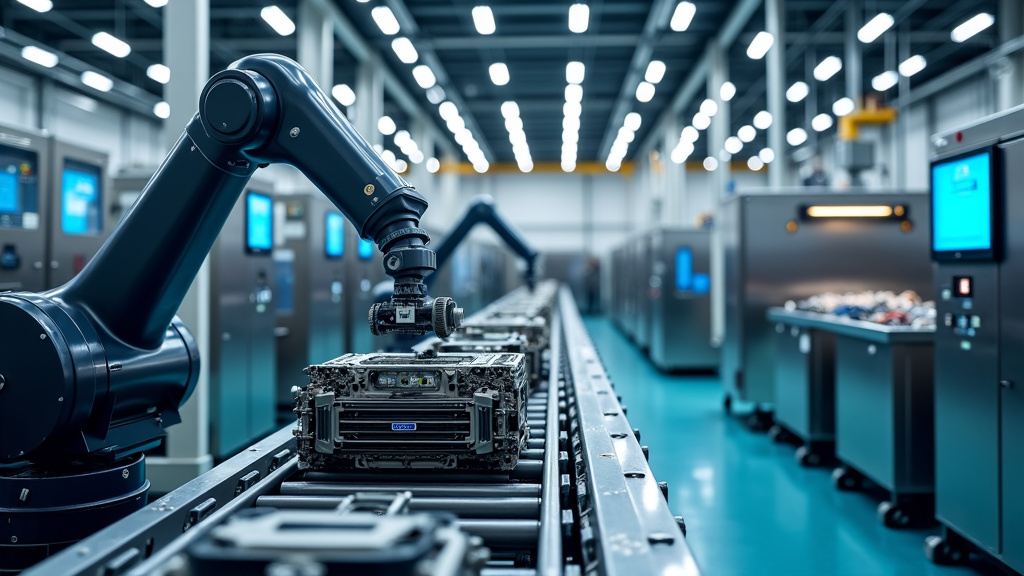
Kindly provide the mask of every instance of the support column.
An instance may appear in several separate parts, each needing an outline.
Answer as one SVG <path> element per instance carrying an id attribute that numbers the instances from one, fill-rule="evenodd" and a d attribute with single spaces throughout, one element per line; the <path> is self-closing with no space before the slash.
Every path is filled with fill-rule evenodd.
<path id="1" fill-rule="evenodd" d="M 191 397 L 181 409 L 182 423 L 169 428 L 166 443 L 166 456 L 149 458 L 147 464 L 147 476 L 154 492 L 168 492 L 212 468 L 213 459 L 209 452 L 210 280 L 210 265 L 207 257 L 178 311 L 178 315 L 196 337 L 201 360 L 198 383 Z M 209 76 L 209 0 L 171 1 L 164 9 L 163 51 L 165 65 L 171 69 L 171 79 L 164 87 L 165 99 L 170 107 L 170 117 L 164 121 L 164 148 L 170 150 L 198 109 L 199 96 Z"/>
<path id="2" fill-rule="evenodd" d="M 298 5 L 297 22 L 297 57 L 299 62 L 325 92 L 329 93 L 333 82 L 334 55 L 334 38 L 332 22 L 322 10 L 319 5 L 310 0 L 300 0 Z"/>
<path id="3" fill-rule="evenodd" d="M 725 140 L 729 137 L 731 128 L 730 109 L 730 103 L 722 100 L 720 94 L 720 88 L 729 79 L 728 56 L 727 50 L 723 49 L 715 39 L 709 43 L 708 51 L 709 69 L 707 91 L 707 97 L 712 99 L 718 104 L 718 112 L 711 120 L 711 125 L 707 131 L 708 143 L 708 155 L 720 160 L 719 154 L 724 148 Z M 719 161 L 719 167 L 712 175 L 713 193 L 716 203 L 725 196 L 730 177 L 729 162 Z"/>
<path id="4" fill-rule="evenodd" d="M 854 101 L 859 110 L 862 106 L 861 98 L 863 94 L 862 83 L 862 54 L 859 40 L 857 38 L 857 33 L 862 23 L 863 18 L 861 0 L 847 0 L 845 19 L 844 39 L 845 55 L 843 65 L 845 72 L 845 94 Z"/>
<path id="5" fill-rule="evenodd" d="M 730 107 L 728 102 L 723 102 L 720 95 L 720 88 L 729 76 L 727 51 L 720 46 L 715 39 L 709 43 L 707 54 L 709 69 L 707 90 L 709 97 L 715 100 L 718 105 L 718 112 L 713 118 L 707 134 L 708 142 L 708 154 L 717 159 L 730 130 Z M 711 285 L 712 318 L 711 341 L 714 346 L 718 346 L 725 338 L 725 285 L 724 252 L 721 227 L 716 225 L 711 234 L 711 258 L 710 264 L 712 280 Z M 730 179 L 730 169 L 729 162 L 720 162 L 717 170 L 711 174 L 713 206 L 717 217 Z"/>
<path id="6" fill-rule="evenodd" d="M 766 62 L 766 87 L 768 111 L 772 117 L 772 123 L 768 130 L 767 137 L 768 145 L 776 155 L 777 161 L 768 167 L 769 187 L 783 187 L 787 180 L 788 164 L 784 159 L 786 120 L 785 116 L 786 106 L 785 96 L 786 84 L 785 49 L 786 45 L 785 30 L 785 0 L 766 0 L 765 5 L 767 30 L 774 38 L 774 45 L 767 55 Z"/>
<path id="7" fill-rule="evenodd" d="M 677 117 L 673 117 L 663 124 L 662 144 L 664 173 L 662 178 L 663 198 L 663 213 L 662 222 L 669 226 L 676 226 L 682 224 L 681 209 L 684 198 L 684 191 L 681 185 L 681 175 L 685 170 L 683 164 L 676 164 L 671 157 L 673 151 L 679 143 L 680 137 L 679 123 Z"/>
<path id="8" fill-rule="evenodd" d="M 378 55 L 373 55 L 358 66 L 355 89 L 356 101 L 350 112 L 354 115 L 353 123 L 357 131 L 372 145 L 383 145 L 383 136 L 377 128 L 377 122 L 383 114 L 383 82 L 381 72 L 383 66 Z"/>

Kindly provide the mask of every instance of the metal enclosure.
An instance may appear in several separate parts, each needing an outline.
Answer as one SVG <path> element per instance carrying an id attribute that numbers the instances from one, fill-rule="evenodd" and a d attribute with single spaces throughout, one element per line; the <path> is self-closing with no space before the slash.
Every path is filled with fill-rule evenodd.
<path id="1" fill-rule="evenodd" d="M 48 288 L 60 287 L 79 273 L 93 256 L 97 253 L 116 223 L 111 209 L 113 204 L 108 167 L 108 158 L 107 154 L 51 139 L 51 153 L 47 258 L 49 262 L 46 283 Z"/>
<path id="2" fill-rule="evenodd" d="M 251 254 L 246 251 L 246 199 L 250 191 L 270 195 L 254 184 L 243 193 L 224 226 L 210 254 L 211 265 L 209 358 L 202 359 L 210 365 L 210 431 L 211 453 L 216 459 L 229 456 L 273 429 L 276 423 L 275 410 L 276 405 L 275 286 L 274 261 L 269 253 Z"/>
<path id="3" fill-rule="evenodd" d="M 661 370 L 717 369 L 719 362 L 719 350 L 711 346 L 710 260 L 710 234 L 707 230 L 664 228 L 653 231 L 649 236 L 651 260 L 648 290 L 641 296 L 646 300 L 650 326 L 649 355 L 653 364 Z"/>
<path id="4" fill-rule="evenodd" d="M 40 134 L 0 127 L 0 291 L 43 291 L 46 287 L 47 259 L 46 255 L 48 210 L 50 181 L 50 147 L 47 139 Z"/>
<path id="5" fill-rule="evenodd" d="M 928 257 L 929 227 L 928 194 L 911 192 L 820 194 L 767 192 L 738 194 L 726 200 L 720 208 L 725 290 L 725 336 L 722 347 L 721 377 L 727 397 L 758 403 L 774 402 L 775 333 L 773 325 L 765 320 L 767 308 L 820 293 L 874 290 L 915 290 L 925 299 L 932 298 L 931 266 Z M 862 206 L 867 205 L 905 206 L 906 220 L 861 218 L 803 218 L 804 206 Z"/>
<path id="6" fill-rule="evenodd" d="M 1019 572 L 1024 572 L 1024 458 L 1024 306 L 1020 296 L 1024 280 L 1024 197 L 1024 108 L 1018 107 L 956 131 L 934 137 L 937 162 L 969 151 L 991 149 L 995 154 L 995 247 L 1003 252 L 994 259 L 970 261 L 937 261 L 935 281 L 939 324 L 936 339 L 935 369 L 936 517 L 948 528 Z M 955 279 L 968 278 L 972 291 L 966 296 L 957 295 Z"/>
<path id="7" fill-rule="evenodd" d="M 338 210 L 318 192 L 312 195 L 278 196 L 275 203 L 275 225 L 279 231 L 273 254 L 276 283 L 276 315 L 277 384 L 276 400 L 279 416 L 294 421 L 294 399 L 290 388 L 305 386 L 309 381 L 303 370 L 313 364 L 321 363 L 346 353 L 344 293 L 346 289 L 345 260 L 353 257 L 353 246 L 344 244 L 345 228 L 350 226 Z M 341 245 L 328 247 L 328 217 L 334 232 L 340 231 Z"/>
<path id="8" fill-rule="evenodd" d="M 836 337 L 835 414 L 836 456 L 895 495 L 932 493 L 934 486 L 933 401 L 933 335 L 929 333 L 892 334 L 883 332 L 881 325 L 877 331 L 862 330 L 860 334 L 841 334 Z"/>
<path id="9" fill-rule="evenodd" d="M 805 442 L 813 443 L 832 442 L 835 438 L 835 334 L 811 328 L 788 324 L 782 319 L 771 318 L 775 323 L 777 354 L 775 369 L 775 407 L 774 420 Z"/>

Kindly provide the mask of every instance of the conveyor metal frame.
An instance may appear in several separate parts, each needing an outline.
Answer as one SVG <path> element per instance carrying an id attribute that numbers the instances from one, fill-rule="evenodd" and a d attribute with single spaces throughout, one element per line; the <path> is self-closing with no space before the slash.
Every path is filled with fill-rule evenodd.
<path id="1" fill-rule="evenodd" d="M 331 508 L 342 496 L 369 488 L 380 491 L 414 490 L 411 509 L 449 509 L 460 516 L 459 527 L 505 549 L 537 550 L 533 568 L 514 567 L 511 560 L 484 569 L 486 575 L 658 574 L 699 575 L 699 569 L 638 444 L 638 432 L 632 430 L 567 288 L 562 287 L 553 317 L 549 387 L 536 393 L 528 412 L 537 436 L 543 443 L 543 450 L 527 450 L 513 474 L 446 473 L 432 477 L 445 483 L 420 483 L 421 474 L 298 473 L 293 426 L 288 426 L 251 446 L 242 453 L 133 514 L 25 572 L 24 576 L 83 576 L 101 573 L 140 575 L 175 564 L 176 555 L 223 520 L 252 505 L 289 503 L 292 508 Z M 486 508 L 517 511 L 498 521 L 489 519 Z M 574 447 L 574 474 L 566 451 Z M 540 511 L 534 519 L 521 517 L 532 515 L 518 508 Z M 460 515 L 451 500 L 463 500 Z"/>

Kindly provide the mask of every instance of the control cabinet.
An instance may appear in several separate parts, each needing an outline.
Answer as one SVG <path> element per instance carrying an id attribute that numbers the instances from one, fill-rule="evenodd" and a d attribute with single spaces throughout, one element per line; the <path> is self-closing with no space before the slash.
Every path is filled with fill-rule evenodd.
<path id="1" fill-rule="evenodd" d="M 112 210 L 113 203 L 108 168 L 108 158 L 106 154 L 55 140 L 51 140 L 51 160 L 50 171 L 47 264 L 47 288 L 53 288 L 63 285 L 79 273 L 93 256 L 97 253 L 116 223 L 111 221 L 116 217 Z"/>
<path id="2" fill-rule="evenodd" d="M 938 321 L 935 361 L 936 516 L 947 528 L 945 537 L 930 539 L 926 549 L 935 561 L 949 561 L 967 543 L 998 558 L 1018 572 L 1024 571 L 1024 491 L 1024 365 L 1024 306 L 1019 295 L 1024 282 L 1024 233 L 1019 224 L 1024 218 L 1024 150 L 1024 108 L 1017 108 L 933 139 L 937 154 L 931 165 L 931 199 L 933 210 L 932 256 L 935 261 Z"/>
<path id="3" fill-rule="evenodd" d="M 45 219 L 47 212 L 49 181 L 49 141 L 40 134 L 0 127 L 0 291 L 41 291 L 45 289 L 47 268 Z"/>
<path id="4" fill-rule="evenodd" d="M 302 372 L 310 365 L 324 362 L 346 352 L 344 295 L 348 288 L 345 277 L 345 260 L 353 256 L 351 246 L 345 243 L 347 220 L 329 201 L 318 194 L 278 196 L 275 203 L 275 226 L 279 231 L 273 255 L 276 283 L 277 406 L 279 415 L 294 421 L 294 396 L 291 391 L 293 386 L 305 387 L 309 378 Z"/>
<path id="5" fill-rule="evenodd" d="M 253 184 L 241 195 L 210 253 L 211 266 L 209 356 L 210 374 L 210 427 L 211 452 L 216 459 L 229 456 L 275 428 L 276 386 L 275 308 L 276 304 L 274 264 L 272 257 L 274 234 L 272 196 Z"/>

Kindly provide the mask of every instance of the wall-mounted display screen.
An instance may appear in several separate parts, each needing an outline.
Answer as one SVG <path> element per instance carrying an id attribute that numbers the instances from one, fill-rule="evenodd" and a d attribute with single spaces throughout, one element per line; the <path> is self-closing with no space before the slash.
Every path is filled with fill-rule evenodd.
<path id="1" fill-rule="evenodd" d="M 270 253 L 273 247 L 273 219 L 272 200 L 270 196 L 253 192 L 248 192 L 246 198 L 246 249 L 248 253 L 263 254 Z"/>
<path id="2" fill-rule="evenodd" d="M 936 259 L 989 259 L 995 256 L 994 211 L 994 189 L 993 150 L 990 149 L 936 162 L 931 167 L 932 234 L 932 254 Z"/>
<path id="3" fill-rule="evenodd" d="M 66 158 L 61 176 L 61 228 L 64 233 L 70 235 L 99 235 L 103 232 L 102 213 L 102 169 L 97 166 Z"/>
<path id="4" fill-rule="evenodd" d="M 39 228 L 38 185 L 38 154 L 32 151 L 0 145 L 0 228 L 12 228 L 35 229 Z"/>
<path id="5" fill-rule="evenodd" d="M 677 291 L 688 291 L 692 290 L 693 278 L 693 261 L 692 250 L 687 247 L 677 248 L 675 260 L 675 287 Z"/>
<path id="6" fill-rule="evenodd" d="M 361 260 L 368 260 L 372 258 L 374 250 L 374 246 L 372 242 L 361 238 L 359 241 L 358 250 L 358 255 Z"/>
<path id="7" fill-rule="evenodd" d="M 341 258 L 344 253 L 344 218 L 340 213 L 328 212 L 326 215 L 325 232 L 325 254 L 327 258 Z"/>

